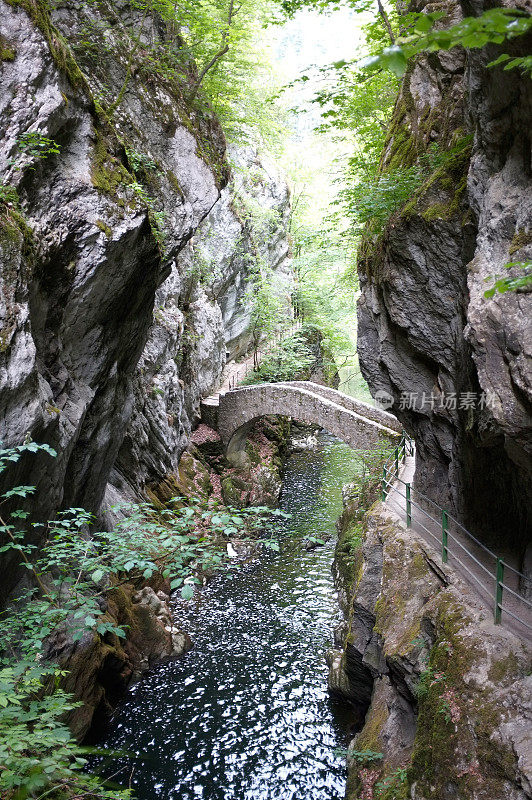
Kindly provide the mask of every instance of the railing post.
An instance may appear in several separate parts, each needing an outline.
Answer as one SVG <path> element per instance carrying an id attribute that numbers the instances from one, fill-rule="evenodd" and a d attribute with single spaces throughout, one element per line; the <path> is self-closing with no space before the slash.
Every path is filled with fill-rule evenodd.
<path id="1" fill-rule="evenodd" d="M 405 484 L 406 492 L 406 521 L 407 527 L 411 527 L 412 518 L 411 511 L 411 486 L 410 482 Z"/>
<path id="2" fill-rule="evenodd" d="M 386 469 L 387 468 L 383 467 L 383 471 L 381 485 L 381 490 L 382 502 L 385 502 L 386 498 Z"/>
<path id="3" fill-rule="evenodd" d="M 495 601 L 494 620 L 495 624 L 501 624 L 503 587 L 504 573 L 504 562 L 499 558 L 497 559 L 496 574 Z"/>
<path id="4" fill-rule="evenodd" d="M 442 510 L 442 562 L 447 564 L 448 558 L 448 516 L 446 510 Z"/>
<path id="5" fill-rule="evenodd" d="M 399 474 L 399 448 L 395 448 L 395 477 L 397 478 Z"/>

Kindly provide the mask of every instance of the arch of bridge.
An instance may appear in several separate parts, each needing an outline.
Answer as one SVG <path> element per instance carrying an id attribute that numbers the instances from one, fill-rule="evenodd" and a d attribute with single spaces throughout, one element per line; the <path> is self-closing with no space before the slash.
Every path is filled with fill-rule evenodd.
<path id="1" fill-rule="evenodd" d="M 241 450 L 249 427 L 254 420 L 266 415 L 278 415 L 289 416 L 302 422 L 317 424 L 356 449 L 367 449 L 383 436 L 395 439 L 399 437 L 401 426 L 393 415 L 350 397 L 336 390 L 308 382 L 292 382 L 263 384 L 239 388 L 220 394 L 217 417 L 217 429 L 228 453 Z"/>

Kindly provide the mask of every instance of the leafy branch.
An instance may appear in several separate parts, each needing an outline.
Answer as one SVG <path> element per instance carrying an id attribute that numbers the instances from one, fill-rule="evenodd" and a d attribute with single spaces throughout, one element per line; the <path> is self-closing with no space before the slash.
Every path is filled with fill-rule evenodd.
<path id="1" fill-rule="evenodd" d="M 492 298 L 497 293 L 505 293 L 509 291 L 528 290 L 532 285 L 532 261 L 522 261 L 518 262 L 509 262 L 503 266 L 507 269 L 518 269 L 523 273 L 515 277 L 507 276 L 494 276 L 484 279 L 487 281 L 494 281 L 493 286 L 483 293 L 486 298 Z"/>
<path id="2" fill-rule="evenodd" d="M 403 27 L 409 32 L 399 38 L 391 47 L 385 48 L 378 54 L 365 58 L 359 62 L 359 67 L 374 69 L 385 68 L 400 76 L 404 74 L 409 59 L 422 52 L 431 52 L 451 49 L 459 46 L 470 49 L 477 49 L 489 44 L 501 44 L 506 41 L 523 35 L 532 29 L 532 16 L 514 9 L 502 8 L 491 8 L 478 17 L 467 17 L 449 28 L 438 28 L 434 27 L 446 16 L 441 12 L 410 14 L 402 18 Z M 502 55 L 490 64 L 492 66 L 506 62 L 505 69 L 510 69 L 518 66 L 530 72 L 532 58 L 528 56 L 512 58 L 506 55 Z"/>

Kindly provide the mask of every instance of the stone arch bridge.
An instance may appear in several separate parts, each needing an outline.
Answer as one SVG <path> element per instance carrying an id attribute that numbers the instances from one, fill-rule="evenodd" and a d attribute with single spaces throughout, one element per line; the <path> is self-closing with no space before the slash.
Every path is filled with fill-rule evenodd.
<path id="1" fill-rule="evenodd" d="M 401 432 L 401 425 L 394 416 L 385 411 L 350 397 L 336 390 L 306 381 L 262 384 L 238 388 L 208 398 L 202 402 L 202 420 L 218 431 L 229 458 L 243 450 L 248 430 L 254 421 L 264 415 L 279 415 L 288 416 L 302 422 L 317 424 L 355 449 L 367 449 L 383 436 L 392 440 L 398 440 Z"/>

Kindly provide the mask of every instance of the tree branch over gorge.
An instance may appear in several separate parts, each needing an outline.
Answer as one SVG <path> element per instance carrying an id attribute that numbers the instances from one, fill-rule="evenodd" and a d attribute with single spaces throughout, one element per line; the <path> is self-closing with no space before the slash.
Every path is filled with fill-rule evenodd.
<path id="1" fill-rule="evenodd" d="M 449 27 L 445 26 L 446 14 L 440 11 L 428 13 L 408 13 L 399 5 L 399 16 L 392 17 L 386 10 L 382 0 L 376 0 L 376 5 L 370 0 L 349 0 L 348 6 L 356 12 L 373 12 L 380 16 L 392 45 L 358 62 L 358 66 L 364 68 L 386 68 L 398 76 L 403 75 L 409 60 L 420 52 L 446 50 L 461 46 L 467 49 L 477 49 L 489 44 L 501 44 L 524 34 L 532 29 L 532 15 L 518 9 L 502 8 L 492 8 L 477 17 L 468 17 Z M 339 7 L 338 0 L 279 0 L 281 9 L 286 16 L 290 17 L 305 7 L 327 12 Z M 505 70 L 518 67 L 532 76 L 532 55 L 512 57 L 504 53 L 487 66 L 503 64 Z"/>
<path id="2" fill-rule="evenodd" d="M 202 82 L 206 75 L 220 60 L 225 55 L 229 52 L 229 35 L 234 16 L 240 11 L 242 6 L 235 10 L 234 5 L 234 0 L 230 0 L 227 19 L 227 23 L 222 33 L 221 42 L 221 46 L 218 52 L 216 52 L 206 65 L 201 70 L 193 88 L 190 98 L 192 100 L 196 97 Z"/>

